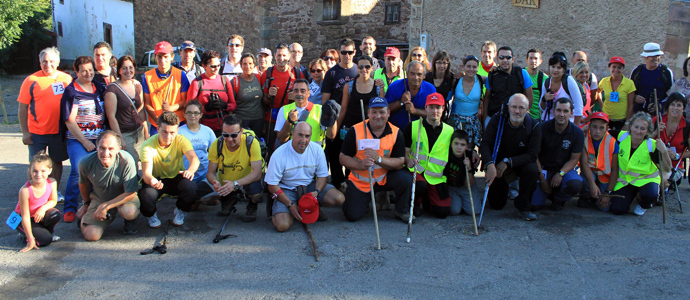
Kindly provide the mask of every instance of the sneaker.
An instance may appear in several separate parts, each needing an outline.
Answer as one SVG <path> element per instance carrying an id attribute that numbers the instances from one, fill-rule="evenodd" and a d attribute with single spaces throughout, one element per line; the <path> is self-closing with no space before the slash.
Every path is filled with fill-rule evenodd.
<path id="1" fill-rule="evenodd" d="M 64 203 L 65 199 L 65 197 L 58 191 L 57 195 L 58 195 L 57 199 L 58 197 L 57 203 L 59 204 Z"/>
<path id="2" fill-rule="evenodd" d="M 518 190 L 512 189 L 510 189 L 509 194 L 508 194 L 510 199 L 515 199 L 519 194 Z"/>
<path id="3" fill-rule="evenodd" d="M 182 211 L 177 208 L 175 208 L 174 213 L 174 217 L 172 223 L 176 226 L 180 226 L 184 224 L 184 219 L 186 215 L 186 212 Z"/>
<path id="4" fill-rule="evenodd" d="M 317 220 L 318 221 L 326 221 L 328 220 L 328 216 L 325 214 L 321 208 L 319 208 L 319 214 Z"/>
<path id="5" fill-rule="evenodd" d="M 637 216 L 641 216 L 644 215 L 647 209 L 642 208 L 640 205 L 637 205 L 634 210 L 634 214 L 639 215 Z"/>
<path id="6" fill-rule="evenodd" d="M 408 223 L 409 221 L 410 216 L 409 213 L 402 213 L 397 211 L 395 212 L 395 216 L 398 220 L 399 218 L 404 223 Z M 413 214 L 412 219 L 412 223 L 415 223 L 416 218 Z"/>
<path id="7" fill-rule="evenodd" d="M 53 235 L 52 238 L 52 242 L 56 242 L 61 240 L 62 239 L 58 236 L 57 235 Z"/>
<path id="8" fill-rule="evenodd" d="M 151 217 L 148 217 L 148 223 L 151 228 L 156 228 L 160 227 L 162 223 L 161 222 L 157 215 L 157 213 L 153 213 L 155 214 Z"/>
<path id="9" fill-rule="evenodd" d="M 124 224 L 123 233 L 125 235 L 132 235 L 137 233 L 138 232 L 136 223 L 136 219 L 134 220 L 124 220 Z"/>
<path id="10" fill-rule="evenodd" d="M 71 223 L 75 221 L 75 213 L 71 211 L 65 213 L 63 219 L 64 217 L 64 222 L 69 223 Z"/>
<path id="11" fill-rule="evenodd" d="M 554 211 L 561 211 L 565 208 L 564 207 L 565 202 L 559 201 L 553 201 L 550 207 L 551 210 Z"/>
<path id="12" fill-rule="evenodd" d="M 235 206 L 239 201 L 239 197 L 234 196 L 232 198 L 231 196 L 228 200 L 222 201 L 221 202 L 221 211 L 217 213 L 220 216 L 227 216 L 236 211 Z"/>
<path id="13" fill-rule="evenodd" d="M 254 203 L 250 199 L 246 207 L 246 213 L 242 220 L 245 222 L 252 222 L 256 221 L 256 216 L 258 207 L 258 203 Z"/>
<path id="14" fill-rule="evenodd" d="M 529 211 L 521 211 L 516 209 L 516 215 L 521 218 L 527 221 L 530 221 L 537 220 L 537 215 Z"/>

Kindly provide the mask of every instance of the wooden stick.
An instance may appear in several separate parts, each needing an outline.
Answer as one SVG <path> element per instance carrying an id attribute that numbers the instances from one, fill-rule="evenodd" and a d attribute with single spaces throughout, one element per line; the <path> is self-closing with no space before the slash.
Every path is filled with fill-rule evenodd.
<path id="1" fill-rule="evenodd" d="M 372 205 L 375 224 L 375 228 L 377 240 L 377 250 L 381 250 L 381 246 L 379 230 L 377 214 L 376 207 L 374 190 L 372 181 L 374 177 L 372 172 L 373 167 L 368 169 L 368 178 L 370 189 L 371 203 Z M 368 139 L 367 131 L 368 131 L 364 109 L 363 99 L 360 99 L 360 104 L 364 130 L 365 139 Z"/>
<path id="2" fill-rule="evenodd" d="M 664 180 L 663 176 L 660 176 L 660 182 L 659 186 L 660 190 L 660 193 L 662 197 L 662 210 L 663 222 L 665 225 L 667 219 L 666 212 L 666 202 L 664 190 Z M 654 100 L 655 109 L 657 117 L 657 132 L 660 125 L 661 118 L 659 110 L 657 94 L 656 93 L 656 89 L 654 89 L 652 96 Z M 661 166 L 663 163 L 663 158 L 662 153 L 658 150 L 659 158 L 659 174 L 662 174 Z M 661 134 L 658 134 L 659 139 Z"/>
<path id="3" fill-rule="evenodd" d="M 475 235 L 478 236 L 478 228 L 475 211 L 473 198 L 471 190 L 469 176 L 468 168 L 465 164 L 464 168 L 466 177 L 466 183 L 468 191 L 470 196 L 471 206 L 471 212 L 472 214 L 474 227 Z"/>
<path id="4" fill-rule="evenodd" d="M 319 261 L 318 254 L 314 239 L 311 231 L 308 224 L 304 223 L 303 224 L 305 229 L 311 241 L 313 247 L 315 259 L 317 262 Z"/>

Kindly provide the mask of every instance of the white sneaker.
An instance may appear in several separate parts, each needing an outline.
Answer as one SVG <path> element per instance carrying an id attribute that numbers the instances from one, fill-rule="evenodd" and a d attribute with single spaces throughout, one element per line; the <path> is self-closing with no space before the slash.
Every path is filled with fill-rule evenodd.
<path id="1" fill-rule="evenodd" d="M 65 199 L 65 197 L 58 191 L 57 195 L 58 195 L 57 203 L 64 203 Z"/>
<path id="2" fill-rule="evenodd" d="M 173 225 L 180 226 L 184 224 L 184 219 L 186 215 L 186 212 L 182 211 L 177 208 L 176 207 L 174 211 L 174 215 L 173 222 L 172 220 Z"/>
<path id="3" fill-rule="evenodd" d="M 152 217 L 148 217 L 148 223 L 151 228 L 157 228 L 161 226 L 161 222 L 157 215 L 157 213 L 155 213 Z"/>
<path id="4" fill-rule="evenodd" d="M 647 209 L 642 208 L 640 205 L 637 205 L 634 210 L 634 214 L 639 215 L 637 216 L 641 216 L 644 215 Z"/>
<path id="5" fill-rule="evenodd" d="M 52 242 L 56 242 L 61 240 L 62 239 L 58 236 L 57 235 L 53 235 L 52 238 Z"/>

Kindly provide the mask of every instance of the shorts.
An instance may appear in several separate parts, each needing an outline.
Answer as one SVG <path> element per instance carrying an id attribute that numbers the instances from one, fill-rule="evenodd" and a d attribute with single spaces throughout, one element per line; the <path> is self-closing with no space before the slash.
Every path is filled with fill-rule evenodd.
<path id="1" fill-rule="evenodd" d="M 33 134 L 32 132 L 31 137 L 33 144 L 28 145 L 29 149 L 29 161 L 35 155 L 41 151 L 46 150 L 51 159 L 56 162 L 61 162 L 69 158 L 66 147 L 66 140 L 64 140 L 61 134 L 45 134 L 47 135 Z"/>
<path id="2" fill-rule="evenodd" d="M 289 208 L 285 204 L 280 201 L 274 200 L 272 208 L 272 215 L 274 216 L 278 213 L 290 213 Z M 283 189 L 284 194 L 292 201 L 297 205 L 299 200 L 297 197 L 297 190 L 291 190 Z M 334 188 L 334 186 L 330 184 L 326 184 L 323 190 L 317 198 L 319 205 L 323 204 L 323 200 L 328 191 Z M 307 186 L 306 190 L 309 192 L 315 191 L 315 181 Z"/>
<path id="3" fill-rule="evenodd" d="M 124 140 L 126 147 L 125 151 L 129 153 L 133 158 L 135 163 L 138 163 L 139 159 L 139 152 L 144 141 L 145 141 L 144 137 L 143 126 L 140 126 L 139 128 L 131 132 L 122 133 L 122 139 Z"/>
<path id="4" fill-rule="evenodd" d="M 97 226 L 104 229 L 108 226 L 114 221 L 117 216 L 118 208 L 111 208 L 108 212 L 112 217 L 108 219 L 101 221 L 95 219 L 95 213 L 99 205 L 103 203 L 94 193 L 90 193 L 91 204 L 90 205 L 82 219 L 82 226 L 92 225 Z M 140 202 L 138 196 L 135 196 L 134 199 L 127 203 L 134 204 L 139 210 L 140 206 Z"/>

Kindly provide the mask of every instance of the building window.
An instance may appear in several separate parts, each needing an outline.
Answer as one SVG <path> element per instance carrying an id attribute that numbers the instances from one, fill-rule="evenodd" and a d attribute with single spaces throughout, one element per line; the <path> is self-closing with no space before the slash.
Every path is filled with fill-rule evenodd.
<path id="1" fill-rule="evenodd" d="M 58 36 L 61 36 L 62 38 L 63 35 L 62 22 L 58 22 L 57 26 Z"/>
<path id="2" fill-rule="evenodd" d="M 341 1 L 339 0 L 324 0 L 323 3 L 323 20 L 336 20 L 340 19 L 340 13 Z"/>
<path id="3" fill-rule="evenodd" d="M 111 45 L 111 48 L 113 44 L 112 39 L 112 25 L 107 23 L 103 23 L 104 32 L 104 36 L 103 40 Z"/>
<path id="4" fill-rule="evenodd" d="M 385 11 L 386 13 L 385 20 L 384 24 L 396 24 L 400 23 L 400 7 L 401 7 L 400 3 L 389 3 L 385 5 Z"/>
<path id="5" fill-rule="evenodd" d="M 64 4 L 64 0 L 60 0 L 59 2 L 60 4 Z"/>

